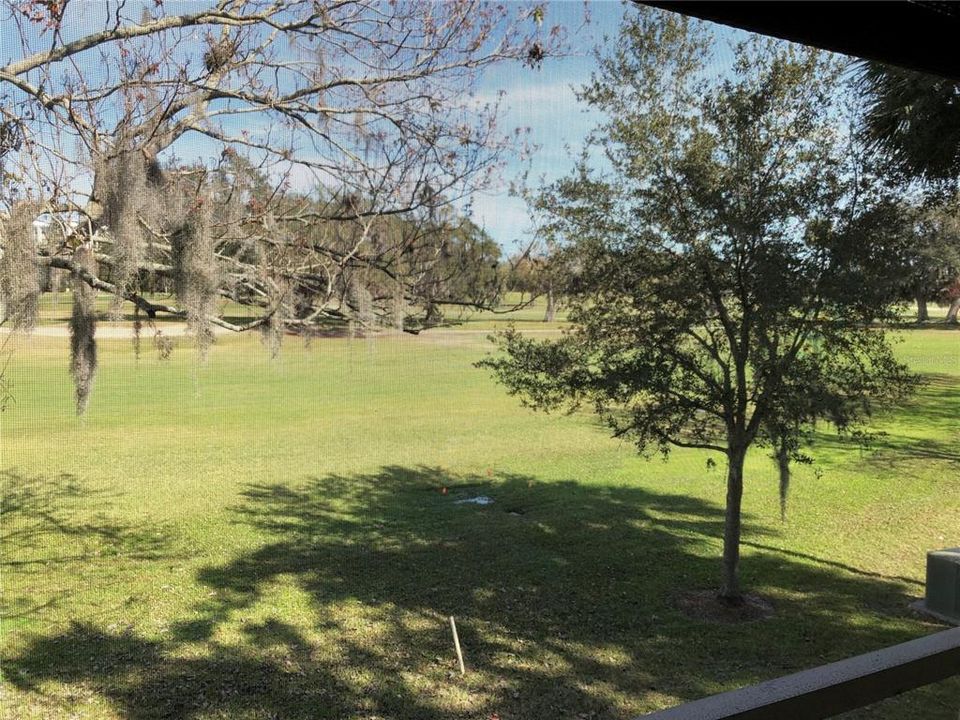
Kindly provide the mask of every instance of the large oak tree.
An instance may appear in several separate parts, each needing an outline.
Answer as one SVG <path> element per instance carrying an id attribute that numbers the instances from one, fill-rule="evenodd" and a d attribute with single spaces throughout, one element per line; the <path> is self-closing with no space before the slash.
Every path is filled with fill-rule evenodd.
<path id="1" fill-rule="evenodd" d="M 496 127 L 496 103 L 482 104 L 470 95 L 483 69 L 502 60 L 537 65 L 556 43 L 560 31 L 543 28 L 543 8 L 478 2 L 221 0 L 205 3 L 83 3 L 66 0 L 1 0 L 3 39 L 0 69 L 0 227 L 7 306 L 15 323 L 30 328 L 37 308 L 36 268 L 66 271 L 75 283 L 74 362 L 79 408 L 84 408 L 95 366 L 95 292 L 115 295 L 114 310 L 129 301 L 146 321 L 164 313 L 188 321 L 202 348 L 211 342 L 214 325 L 238 331 L 260 326 L 278 338 L 286 331 L 311 332 L 333 325 L 395 324 L 414 331 L 433 321 L 440 303 L 482 304 L 491 298 L 489 283 L 445 278 L 465 229 L 463 209 L 474 191 L 490 183 L 514 141 Z M 237 324 L 218 311 L 221 297 L 255 308 L 252 321 Z M 37 245 L 32 223 L 39 215 L 52 225 L 43 244 Z M 176 297 L 162 303 L 149 289 L 172 286 Z"/>

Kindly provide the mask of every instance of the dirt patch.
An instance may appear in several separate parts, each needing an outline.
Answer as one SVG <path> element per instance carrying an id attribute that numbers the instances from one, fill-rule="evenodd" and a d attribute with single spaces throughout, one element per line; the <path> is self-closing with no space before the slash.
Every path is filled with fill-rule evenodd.
<path id="1" fill-rule="evenodd" d="M 689 618 L 703 622 L 726 624 L 734 624 L 759 621 L 773 616 L 774 608 L 770 601 L 758 595 L 745 594 L 740 604 L 734 604 L 720 599 L 715 590 L 699 590 L 681 593 L 674 597 L 674 605 Z"/>

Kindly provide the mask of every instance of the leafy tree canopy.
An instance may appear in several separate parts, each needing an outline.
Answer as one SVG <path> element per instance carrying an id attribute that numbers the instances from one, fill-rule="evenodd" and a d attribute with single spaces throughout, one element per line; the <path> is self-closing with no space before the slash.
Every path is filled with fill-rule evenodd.
<path id="1" fill-rule="evenodd" d="M 509 390 L 537 409 L 590 407 L 606 421 L 616 436 L 631 438 L 643 453 L 675 447 L 702 448 L 727 458 L 727 500 L 722 597 L 736 602 L 741 596 L 738 569 L 744 458 L 751 445 L 775 445 L 796 459 L 814 422 L 826 420 L 842 431 L 853 431 L 878 405 L 909 390 L 915 380 L 894 357 L 884 333 L 870 324 L 891 314 L 890 268 L 898 246 L 884 229 L 884 204 L 867 179 L 845 131 L 838 89 L 843 67 L 826 54 L 762 39 L 735 46 L 729 73 L 714 72 L 711 36 L 701 23 L 642 7 L 628 22 L 580 97 L 609 118 L 596 130 L 587 158 L 605 158 L 609 171 L 596 171 L 586 158 L 572 175 L 545 190 L 537 204 L 550 231 L 578 261 L 568 292 L 572 329 L 560 339 L 537 341 L 510 330 L 498 339 L 502 353 L 483 362 Z"/>
<path id="2" fill-rule="evenodd" d="M 928 181 L 955 183 L 960 174 L 960 83 L 941 77 L 871 61 L 865 61 L 858 66 L 858 87 L 866 105 L 862 127 L 863 136 L 867 143 L 890 159 L 898 170 L 907 176 Z"/>

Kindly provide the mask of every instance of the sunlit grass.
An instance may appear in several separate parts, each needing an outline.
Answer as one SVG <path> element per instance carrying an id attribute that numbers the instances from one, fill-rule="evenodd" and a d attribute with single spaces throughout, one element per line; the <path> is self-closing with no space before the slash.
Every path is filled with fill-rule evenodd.
<path id="1" fill-rule="evenodd" d="M 822 434 L 815 447 L 816 465 L 797 469 L 787 523 L 780 523 L 774 467 L 761 449 L 749 459 L 743 575 L 749 588 L 771 599 L 774 618 L 740 626 L 711 625 L 687 618 L 674 605 L 676 592 L 717 585 L 724 489 L 722 469 L 708 470 L 704 453 L 676 452 L 667 462 L 642 460 L 585 416 L 545 416 L 525 410 L 472 364 L 488 350 L 485 333 L 501 321 L 481 314 L 457 328 L 419 335 L 287 342 L 279 360 L 271 361 L 255 335 L 222 337 L 202 366 L 183 337 L 169 361 L 148 348 L 137 361 L 128 340 L 103 340 L 94 396 L 84 420 L 74 415 L 65 337 L 18 338 L 8 372 L 16 402 L 0 417 L 2 425 L 3 718 L 491 718 L 620 718 L 888 645 L 940 629 L 906 607 L 923 592 L 925 551 L 958 544 L 960 520 L 960 332 L 936 329 L 906 331 L 897 352 L 932 381 L 910 405 L 877 421 L 886 434 L 865 454 Z M 861 713 L 866 717 L 955 718 L 960 686 L 956 680 Z M 457 675 L 447 616 L 456 615 L 469 669 Z M 525 326 L 541 329 L 542 305 L 521 311 Z M 457 503 L 478 495 L 493 497 L 492 506 Z"/>

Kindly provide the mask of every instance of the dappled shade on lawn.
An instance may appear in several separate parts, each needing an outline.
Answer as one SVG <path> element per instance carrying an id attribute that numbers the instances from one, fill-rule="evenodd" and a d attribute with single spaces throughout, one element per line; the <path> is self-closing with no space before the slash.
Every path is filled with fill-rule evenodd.
<path id="1" fill-rule="evenodd" d="M 49 680 L 87 689 L 126 718 L 404 718 L 573 717 L 618 718 L 622 707 L 651 709 L 909 638 L 899 622 L 916 587 L 901 581 L 782 552 L 746 517 L 754 553 L 746 570 L 752 587 L 775 598 L 775 617 L 749 625 L 721 626 L 691 621 L 676 608 L 677 591 L 710 587 L 716 575 L 715 541 L 722 531 L 723 509 L 696 498 L 630 487 L 593 487 L 572 481 L 546 482 L 517 473 L 470 478 L 427 467 L 387 467 L 369 474 L 324 476 L 300 483 L 250 484 L 232 510 L 236 522 L 257 528 L 263 541 L 226 563 L 202 566 L 195 579 L 209 592 L 159 639 L 83 621 L 33 640 L 5 664 L 8 679 L 18 690 L 42 694 Z M 281 617 L 271 609 L 279 583 L 290 582 L 310 599 L 307 617 Z M 456 672 L 446 616 L 456 615 L 469 671 L 462 679 Z M 486 494 L 496 501 L 487 507 L 455 503 L 469 494 Z M 876 615 L 870 628 L 850 620 L 866 612 Z"/>

